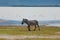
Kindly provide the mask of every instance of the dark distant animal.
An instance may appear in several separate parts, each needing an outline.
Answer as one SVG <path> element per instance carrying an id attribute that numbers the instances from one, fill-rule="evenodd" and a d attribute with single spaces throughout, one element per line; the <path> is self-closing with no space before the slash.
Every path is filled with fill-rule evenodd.
<path id="1" fill-rule="evenodd" d="M 40 29 L 38 23 L 38 21 L 37 20 L 33 20 L 23 19 L 22 22 L 22 24 L 25 23 L 28 25 L 28 30 L 31 31 L 30 28 L 31 25 L 34 25 L 35 26 L 34 31 L 36 30 L 36 24 L 38 28 L 39 31 Z"/>

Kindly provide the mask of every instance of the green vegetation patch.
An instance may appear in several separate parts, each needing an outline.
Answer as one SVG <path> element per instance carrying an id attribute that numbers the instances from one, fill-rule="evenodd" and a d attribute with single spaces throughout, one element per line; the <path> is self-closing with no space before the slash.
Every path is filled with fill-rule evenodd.
<path id="1" fill-rule="evenodd" d="M 52 27 L 42 26 L 40 28 L 40 32 L 37 27 L 36 31 L 33 31 L 34 26 L 32 29 L 31 27 L 31 31 L 28 31 L 27 27 L 25 26 L 26 27 L 16 26 L 4 26 L 2 27 L 1 25 L 0 30 L 0 34 L 4 34 L 15 35 L 39 35 L 37 36 L 42 35 L 60 35 L 60 34 L 55 34 L 56 32 L 60 32 L 60 27 L 54 27 L 50 26 Z"/>

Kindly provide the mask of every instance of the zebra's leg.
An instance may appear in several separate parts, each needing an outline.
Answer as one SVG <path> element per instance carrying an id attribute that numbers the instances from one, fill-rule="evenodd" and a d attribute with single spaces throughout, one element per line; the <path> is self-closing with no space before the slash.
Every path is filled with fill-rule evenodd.
<path id="1" fill-rule="evenodd" d="M 30 29 L 30 25 L 28 25 L 28 30 L 31 31 Z"/>
<path id="2" fill-rule="evenodd" d="M 38 30 L 40 30 L 40 28 L 38 24 L 37 27 L 38 25 Z"/>
<path id="3" fill-rule="evenodd" d="M 36 29 L 36 24 L 35 27 L 34 32 Z"/>

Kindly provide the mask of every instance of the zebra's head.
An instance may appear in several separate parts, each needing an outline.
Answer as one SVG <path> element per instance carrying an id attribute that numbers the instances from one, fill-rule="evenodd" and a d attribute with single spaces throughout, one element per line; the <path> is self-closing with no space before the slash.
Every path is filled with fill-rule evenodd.
<path id="1" fill-rule="evenodd" d="M 23 19 L 21 24 L 26 23 L 27 23 L 28 19 Z"/>

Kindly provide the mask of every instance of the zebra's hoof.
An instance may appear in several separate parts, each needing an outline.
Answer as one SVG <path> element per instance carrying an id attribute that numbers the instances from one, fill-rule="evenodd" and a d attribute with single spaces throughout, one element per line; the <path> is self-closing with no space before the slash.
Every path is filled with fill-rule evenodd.
<path id="1" fill-rule="evenodd" d="M 30 29 L 29 31 L 31 31 Z"/>
<path id="2" fill-rule="evenodd" d="M 39 30 L 40 32 L 40 29 Z"/>
<path id="3" fill-rule="evenodd" d="M 36 29 L 32 30 L 35 31 L 36 31 Z"/>

